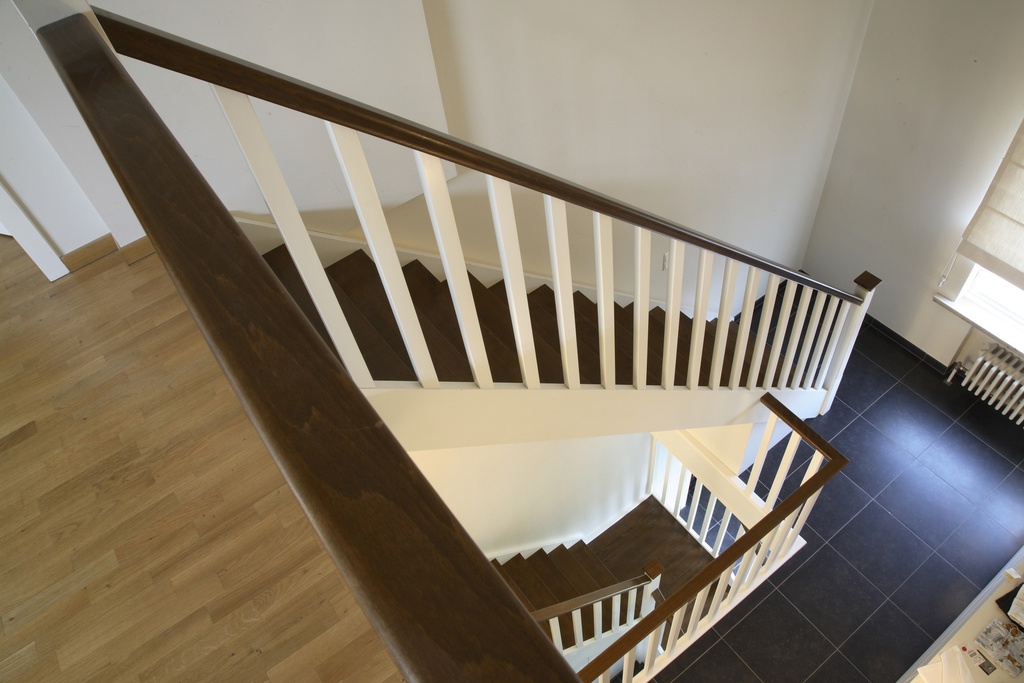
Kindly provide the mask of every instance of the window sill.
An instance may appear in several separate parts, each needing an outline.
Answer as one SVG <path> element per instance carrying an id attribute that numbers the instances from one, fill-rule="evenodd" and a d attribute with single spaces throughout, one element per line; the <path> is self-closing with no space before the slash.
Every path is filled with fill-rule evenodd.
<path id="1" fill-rule="evenodd" d="M 937 293 L 933 300 L 994 340 L 999 342 L 1019 356 L 1024 356 L 1024 327 L 1014 322 L 1008 320 L 973 302 L 969 298 L 961 297 L 957 301 L 953 301 Z"/>

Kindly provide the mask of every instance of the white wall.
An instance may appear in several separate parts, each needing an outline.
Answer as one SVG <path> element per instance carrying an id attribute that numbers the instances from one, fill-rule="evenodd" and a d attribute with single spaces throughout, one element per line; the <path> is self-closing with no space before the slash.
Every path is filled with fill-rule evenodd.
<path id="1" fill-rule="evenodd" d="M 440 130 L 447 130 L 422 7 L 418 0 L 395 0 L 389 3 L 297 1 L 272 0 L 255 5 L 243 0 L 161 2 L 157 0 L 101 0 L 97 6 L 370 104 Z M 120 245 L 143 236 L 143 232 L 39 44 L 10 0 L 0 0 L 0 74 L 6 79 L 98 211 Z M 261 214 L 267 211 L 208 85 L 126 59 L 129 71 L 230 210 Z M 322 124 L 263 103 L 256 106 L 302 211 L 325 213 L 324 224 L 350 204 L 338 164 L 329 148 Z M 386 202 L 398 203 L 421 191 L 410 153 L 378 142 L 367 142 L 367 153 L 375 173 L 397 179 L 381 186 Z M 69 227 L 71 248 L 87 243 L 91 236 Z M 24 0 L 33 11 L 47 5 L 61 5 L 66 0 Z M 22 131 L 5 119 L 4 134 L 15 137 Z M 53 190 L 44 183 L 39 192 Z M 52 227 L 40 218 L 47 231 Z"/>
<path id="2" fill-rule="evenodd" d="M 423 0 L 449 126 L 456 135 L 789 265 L 801 263 L 854 68 L 871 1 L 837 2 L 786 0 L 772 3 L 676 1 L 633 3 L 581 0 L 550 2 L 483 3 L 472 0 Z"/>
<path id="3" fill-rule="evenodd" d="M 883 279 L 869 313 L 942 362 L 950 360 L 967 327 L 931 301 L 940 275 L 983 196 L 1024 114 L 1024 4 L 1013 0 L 994 0 L 982 3 L 953 0 L 876 0 L 846 112 L 803 266 L 812 275 L 847 281 L 866 269 Z"/>
<path id="4" fill-rule="evenodd" d="M 445 132 L 447 128 L 422 7 L 418 0 L 396 0 L 386 3 L 370 3 L 353 0 L 326 3 L 313 0 L 261 2 L 257 9 L 247 0 L 160 2 L 153 0 L 101 0 L 97 5 L 140 22 Z M 266 213 L 266 207 L 208 85 L 143 63 L 127 60 L 128 70 L 230 210 L 256 214 Z M 253 103 L 299 207 L 305 213 L 326 214 L 327 229 L 334 232 L 331 223 L 342 209 L 351 206 L 343 177 L 322 122 L 267 103 Z M 412 155 L 407 150 L 363 136 L 363 142 L 385 206 L 397 204 L 422 192 Z"/>
<path id="5" fill-rule="evenodd" d="M 0 176 L 27 214 L 31 215 L 33 226 L 45 226 L 46 238 L 53 244 L 59 254 L 64 254 L 100 237 L 108 232 L 105 224 L 47 139 L 4 79 L 0 77 Z"/>
<path id="6" fill-rule="evenodd" d="M 0 0 L 0 74 L 34 121 L 37 128 L 22 127 L 20 120 L 4 116 L 0 123 L 4 140 L 36 135 L 40 129 L 67 170 L 53 172 L 63 177 L 69 173 L 102 219 L 105 227 L 121 246 L 143 237 L 142 229 L 86 128 L 74 104 L 34 35 L 11 0 Z M 87 219 L 82 224 L 41 222 L 43 229 L 53 234 L 64 252 L 82 246 L 97 237 Z M 49 182 L 27 175 L 23 178 L 17 169 L 7 179 L 29 203 L 33 196 L 50 196 L 51 200 L 65 195 L 53 193 L 65 189 L 59 180 L 52 187 Z M 68 0 L 46 1 L 24 2 L 38 10 L 47 5 L 64 5 Z"/>
<path id="7" fill-rule="evenodd" d="M 650 434 L 414 452 L 412 458 L 474 540 L 489 557 L 591 535 L 602 529 L 634 506 L 642 497 L 646 483 L 646 469 L 650 454 Z"/>

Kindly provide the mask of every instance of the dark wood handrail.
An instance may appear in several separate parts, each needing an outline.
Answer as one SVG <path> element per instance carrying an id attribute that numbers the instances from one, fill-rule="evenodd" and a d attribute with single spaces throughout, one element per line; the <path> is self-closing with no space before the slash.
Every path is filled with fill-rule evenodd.
<path id="1" fill-rule="evenodd" d="M 583 682 L 594 681 L 646 638 L 661 624 L 668 620 L 707 586 L 717 580 L 745 554 L 803 504 L 849 462 L 843 455 L 774 397 L 765 393 L 760 401 L 829 460 L 826 464 L 737 540 L 726 550 L 618 639 L 606 650 L 598 655 L 578 673 Z"/>
<path id="2" fill-rule="evenodd" d="M 452 162 L 545 194 L 622 221 L 705 249 L 856 304 L 863 303 L 860 297 L 815 280 L 806 275 L 653 214 L 440 132 L 287 76 L 96 8 L 95 13 L 115 50 L 121 54 L 360 131 Z"/>
<path id="3" fill-rule="evenodd" d="M 85 16 L 75 15 L 41 28 L 37 33 L 130 202 L 246 410 L 333 559 L 408 681 L 578 681 L 573 671 L 495 571 L 377 415 L 342 366 L 291 299 Z"/>
<path id="4" fill-rule="evenodd" d="M 580 596 L 531 612 L 531 616 L 540 624 L 551 619 L 588 606 L 619 594 L 648 584 L 663 573 L 663 568 L 656 560 L 644 566 L 644 574 Z"/>

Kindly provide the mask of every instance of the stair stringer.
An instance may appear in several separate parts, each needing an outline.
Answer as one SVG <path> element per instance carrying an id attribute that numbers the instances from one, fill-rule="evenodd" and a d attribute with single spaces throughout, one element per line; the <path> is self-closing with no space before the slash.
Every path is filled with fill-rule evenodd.
<path id="1" fill-rule="evenodd" d="M 606 388 L 588 385 L 572 391 L 561 385 L 544 385 L 538 389 L 527 389 L 521 385 L 496 385 L 494 389 L 482 390 L 471 384 L 442 383 L 439 389 L 422 389 L 417 383 L 379 382 L 377 387 L 363 391 L 386 425 L 408 451 L 414 451 L 669 431 L 737 424 L 767 422 L 769 411 L 759 401 L 765 390 L 710 388 L 664 390 L 652 387 L 640 391 L 630 387 Z M 818 415 L 826 390 L 772 389 L 771 393 L 798 416 L 805 419 Z"/>

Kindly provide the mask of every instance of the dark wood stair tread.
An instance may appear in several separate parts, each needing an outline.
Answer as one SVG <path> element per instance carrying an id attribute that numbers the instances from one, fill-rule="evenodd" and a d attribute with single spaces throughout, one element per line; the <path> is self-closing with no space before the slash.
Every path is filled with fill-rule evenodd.
<path id="1" fill-rule="evenodd" d="M 562 374 L 561 357 L 556 337 L 554 347 L 550 344 L 537 333 L 535 324 L 533 330 L 534 346 L 537 359 L 539 377 L 541 382 L 548 383 L 562 383 Z M 509 309 L 507 293 L 504 281 L 499 281 L 486 289 L 502 308 L 509 321 L 509 330 L 512 334 L 514 346 L 514 332 L 512 331 L 511 314 Z"/>
<path id="2" fill-rule="evenodd" d="M 580 595 L 572 584 L 560 571 L 545 551 L 540 550 L 530 555 L 527 561 L 529 565 L 540 578 L 559 602 L 572 599 Z"/>
<path id="3" fill-rule="evenodd" d="M 558 331 L 557 309 L 553 290 L 545 284 L 529 293 L 528 298 L 531 313 L 536 331 L 540 325 L 542 338 L 559 349 L 560 337 Z M 596 348 L 581 342 L 577 335 L 577 356 L 581 384 L 600 384 L 600 366 L 599 355 Z M 577 333 L 582 321 L 585 339 L 590 336 L 585 319 L 574 315 L 574 323 Z M 596 335 L 596 326 L 593 333 Z"/>
<path id="4" fill-rule="evenodd" d="M 424 337 L 440 381 L 473 382 L 473 377 L 451 298 L 446 287 L 440 282 L 418 261 L 412 261 L 403 268 Z"/>
<path id="5" fill-rule="evenodd" d="M 664 568 L 660 590 L 666 595 L 670 595 L 709 563 L 713 558 L 676 520 L 654 497 L 648 497 L 588 545 L 593 552 L 618 580 L 627 580 L 635 575 L 637 564 L 641 565 L 652 559 L 657 559 Z"/>
<path id="6" fill-rule="evenodd" d="M 555 604 L 559 601 L 527 562 L 521 554 L 513 557 L 502 565 L 502 570 L 521 590 L 535 609 L 541 609 Z"/>
<path id="7" fill-rule="evenodd" d="M 365 252 L 358 250 L 326 268 L 329 279 L 342 291 L 346 294 L 350 301 L 372 327 L 380 338 L 411 368 L 412 364 L 407 353 L 405 344 L 375 264 Z M 369 344 L 376 340 L 365 340 Z"/>
<path id="8" fill-rule="evenodd" d="M 361 249 L 327 268 L 327 273 L 372 376 L 379 380 L 416 380 L 403 338 L 372 259 Z M 447 285 L 435 278 L 422 263 L 413 260 L 403 268 L 435 370 L 442 381 L 473 382 L 473 377 L 454 305 Z M 492 377 L 497 382 L 520 383 L 523 379 L 503 280 L 487 288 L 470 274 L 470 282 Z M 562 368 L 554 292 L 544 284 L 528 294 L 540 380 L 544 383 L 563 383 Z M 601 384 L 600 350 L 597 305 L 581 292 L 572 293 L 581 384 Z M 264 256 L 295 300 L 333 350 L 329 336 L 284 246 Z M 619 385 L 633 384 L 633 305 L 614 305 L 615 382 Z M 649 312 L 646 384 L 662 384 L 665 320 L 666 312 L 658 306 Z M 687 385 L 692 320 L 680 312 L 673 383 L 677 386 Z M 705 325 L 698 386 L 709 386 L 718 320 Z M 727 387 L 731 376 L 739 325 L 734 319 L 729 322 L 719 383 Z M 761 311 L 756 312 L 741 360 L 740 384 L 747 385 Z M 796 296 L 791 311 L 781 311 L 782 289 L 771 313 L 762 321 L 773 328 L 767 343 L 772 343 L 776 325 L 791 320 L 800 299 Z M 800 330 L 788 329 L 783 344 L 800 339 L 809 345 L 822 331 L 822 325 L 812 331 L 807 321 Z M 765 383 L 770 345 L 764 351 L 757 383 Z M 780 382 L 784 355 L 777 365 L 773 384 Z M 797 370 L 794 366 L 785 384 L 791 383 Z M 817 368 L 807 368 L 806 374 L 812 377 Z"/>
<path id="9" fill-rule="evenodd" d="M 332 287 L 362 355 L 374 380 L 399 381 L 413 381 L 417 379 L 404 345 L 394 350 L 366 318 L 344 290 L 336 282 L 330 280 Z"/>
<path id="10" fill-rule="evenodd" d="M 551 561 L 556 565 L 563 576 L 572 583 L 579 596 L 601 589 L 601 585 L 583 568 L 564 545 L 560 545 L 548 554 Z"/>
<path id="11" fill-rule="evenodd" d="M 568 548 L 569 552 L 573 557 L 599 585 L 605 586 L 609 586 L 619 582 L 615 575 L 610 571 L 588 545 L 581 540 Z"/>
<path id="12" fill-rule="evenodd" d="M 333 352 L 338 355 L 334 345 L 296 266 L 285 245 L 281 245 L 263 255 L 264 259 L 281 282 L 305 316 L 311 323 Z"/>
<path id="13" fill-rule="evenodd" d="M 516 596 L 528 611 L 533 611 L 537 609 L 530 601 L 513 579 L 505 570 L 503 565 L 493 558 L 490 563 L 499 573 Z"/>

